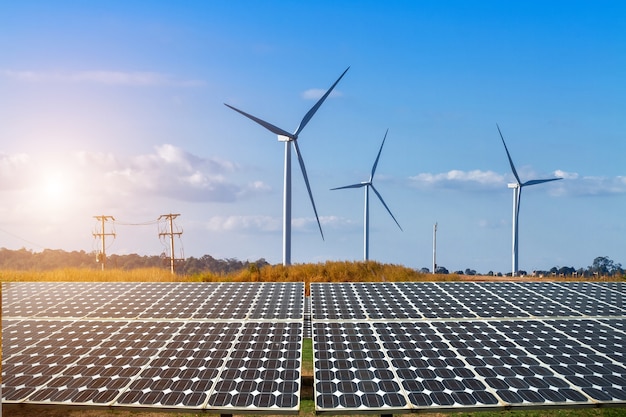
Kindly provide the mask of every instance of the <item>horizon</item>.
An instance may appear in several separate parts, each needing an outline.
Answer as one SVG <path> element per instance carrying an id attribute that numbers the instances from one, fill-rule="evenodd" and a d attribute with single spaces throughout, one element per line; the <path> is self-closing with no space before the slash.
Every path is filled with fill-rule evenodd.
<path id="1" fill-rule="evenodd" d="M 560 267 L 556 266 L 542 270 L 525 271 L 517 277 L 544 277 L 544 274 L 549 274 L 553 268 L 557 268 L 556 276 L 568 276 L 590 277 L 593 271 L 595 260 L 603 257 L 610 265 L 605 262 L 602 266 L 610 268 L 615 267 L 615 272 L 600 276 L 619 276 L 619 271 L 623 269 L 622 264 L 607 257 L 598 256 L 588 265 L 565 265 Z M 439 272 L 435 273 L 431 270 L 424 272 L 423 268 L 412 268 L 399 264 L 384 263 L 374 260 L 338 260 L 307 263 L 297 263 L 292 265 L 297 267 L 303 265 L 322 265 L 330 263 L 359 263 L 370 262 L 381 265 L 394 266 L 411 269 L 418 273 L 430 275 L 449 275 L 482 276 L 511 276 L 511 272 L 474 270 L 471 266 L 461 270 L 450 270 L 444 265 L 436 265 L 445 268 L 447 272 Z M 269 263 L 265 258 L 253 259 L 223 258 L 215 258 L 210 253 L 183 259 L 185 261 L 191 258 L 199 260 L 207 256 L 218 262 L 235 263 L 247 263 L 264 262 L 271 267 L 283 266 L 281 262 L 275 263 Z M 62 249 L 45 248 L 38 251 L 24 248 L 16 249 L 8 249 L 0 246 L 0 252 L 5 251 L 19 252 L 26 251 L 33 255 L 42 255 L 47 251 L 56 252 L 60 251 L 66 254 L 76 253 L 90 257 L 96 254 L 96 250 L 89 252 L 82 250 L 66 251 Z M 140 255 L 135 253 L 119 254 L 107 254 L 107 259 L 115 259 L 123 257 L 158 258 L 162 259 L 163 255 L 155 254 Z M 125 270 L 140 269 L 153 267 L 121 267 Z M 169 270 L 169 260 L 158 269 Z M 107 266 L 106 270 L 115 270 L 120 269 L 115 263 L 115 266 Z M 58 269 L 57 265 L 43 269 L 42 271 Z M 100 263 L 94 261 L 93 268 L 100 269 Z M 558 270 L 571 269 L 571 272 L 567 272 L 562 275 Z M 176 269 L 177 273 L 181 268 L 179 264 Z M 15 270 L 24 270 L 20 267 Z"/>
<path id="2" fill-rule="evenodd" d="M 370 205 L 370 261 L 432 269 L 433 225 L 437 223 L 437 263 L 452 271 L 469 269 L 507 273 L 511 270 L 512 190 L 506 186 L 515 180 L 497 129 L 498 124 L 521 180 L 556 177 L 565 179 L 525 189 L 521 201 L 519 231 L 519 268 L 528 272 L 559 266 L 588 267 L 598 255 L 624 263 L 626 178 L 624 168 L 626 37 L 623 27 L 626 5 L 619 1 L 551 3 L 437 2 L 364 3 L 357 9 L 346 3 L 291 4 L 280 2 L 189 2 L 183 6 L 157 0 L 147 6 L 115 1 L 101 4 L 32 1 L 1 4 L 0 114 L 0 248 L 21 249 L 98 250 L 96 215 L 115 216 L 115 238 L 107 239 L 107 254 L 157 254 L 169 249 L 157 219 L 167 213 L 179 213 L 175 256 L 203 256 L 282 262 L 283 149 L 276 136 L 224 106 L 225 102 L 291 132 L 304 115 L 348 65 L 349 70 L 298 138 L 325 240 L 321 239 L 298 164 L 293 160 L 292 262 L 359 261 L 363 256 L 363 190 L 329 190 L 367 179 L 385 131 L 389 131 L 376 173 L 375 185 L 404 231 L 400 230 L 374 196 Z M 288 32 L 283 23 L 298 18 Z"/>

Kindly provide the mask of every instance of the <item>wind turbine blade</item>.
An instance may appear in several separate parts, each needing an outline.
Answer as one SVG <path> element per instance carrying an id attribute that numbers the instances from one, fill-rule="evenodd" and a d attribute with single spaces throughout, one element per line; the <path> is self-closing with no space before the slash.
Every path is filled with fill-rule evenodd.
<path id="1" fill-rule="evenodd" d="M 388 131 L 388 129 L 387 129 L 382 142 L 377 156 L 371 171 L 370 182 L 374 180 L 373 179 L 377 166 L 383 147 L 385 142 Z"/>
<path id="2" fill-rule="evenodd" d="M 524 186 L 527 186 L 539 184 L 563 179 L 564 178 L 552 178 L 550 179 L 546 179 L 530 180 L 520 185 Z"/>
<path id="3" fill-rule="evenodd" d="M 349 69 L 351 67 L 348 67 L 335 82 L 328 90 L 318 101 L 306 114 L 303 118 L 295 132 L 293 136 L 297 137 L 304 128 L 308 123 L 313 116 L 341 79 Z"/>
<path id="4" fill-rule="evenodd" d="M 278 135 L 286 136 L 293 139 L 294 135 L 282 129 L 254 116 L 236 108 L 225 103 L 224 104 L 228 107 L 232 109 L 250 119 L 254 121 L 267 129 L 272 132 Z"/>
<path id="5" fill-rule="evenodd" d="M 516 219 L 519 219 L 519 214 L 520 210 L 521 200 L 522 188 L 524 187 L 519 187 L 517 195 L 517 204 Z M 519 226 L 519 220 L 515 220 L 517 221 L 518 228 Z"/>
<path id="6" fill-rule="evenodd" d="M 378 197 L 383 205 L 391 216 L 401 231 L 403 230 L 399 224 L 395 217 L 384 201 L 381 195 L 380 194 L 373 185 L 374 184 L 370 184 L 370 185 L 372 189 Z"/>
<path id="7" fill-rule="evenodd" d="M 497 123 L 497 127 L 501 137 L 510 165 L 515 178 L 518 184 L 521 184 L 521 181 L 518 175 L 516 170 L 509 152 L 499 127 Z"/>
<path id="8" fill-rule="evenodd" d="M 365 186 L 369 185 L 369 183 L 356 183 L 358 184 L 353 184 L 345 186 L 333 188 L 330 190 L 335 190 L 353 188 L 361 188 Z"/>
<path id="9" fill-rule="evenodd" d="M 304 179 L 307 189 L 311 202 L 316 218 L 321 235 L 324 241 L 324 237 L 320 222 L 314 201 L 310 186 L 303 159 L 301 155 L 297 141 L 292 141 Z"/>

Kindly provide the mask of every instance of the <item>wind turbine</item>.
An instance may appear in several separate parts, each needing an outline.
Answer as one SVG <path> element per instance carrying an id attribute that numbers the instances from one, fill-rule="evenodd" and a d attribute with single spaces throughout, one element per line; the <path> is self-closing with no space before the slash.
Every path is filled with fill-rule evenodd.
<path id="1" fill-rule="evenodd" d="M 516 182 L 508 184 L 508 188 L 513 188 L 513 205 L 512 228 L 512 276 L 516 276 L 518 272 L 518 225 L 520 204 L 522 188 L 526 186 L 534 185 L 553 181 L 563 179 L 561 178 L 538 179 L 521 182 L 521 181 L 516 170 L 502 134 L 498 125 L 497 126 L 498 130 L 504 146 Z"/>
<path id="2" fill-rule="evenodd" d="M 291 150 L 290 143 L 293 144 L 304 179 L 311 202 L 322 238 L 324 238 L 321 226 L 314 201 L 304 163 L 297 141 L 299 135 L 310 120 L 350 67 L 348 67 L 328 90 L 305 115 L 294 133 L 290 133 L 274 125 L 225 103 L 223 104 L 259 124 L 278 136 L 278 142 L 285 142 L 284 165 L 284 181 L 283 204 L 283 265 L 291 265 Z"/>
<path id="3" fill-rule="evenodd" d="M 378 153 L 372 168 L 370 177 L 368 181 L 330 189 L 333 190 L 352 188 L 358 188 L 365 187 L 364 228 L 364 260 L 369 260 L 369 189 L 371 188 L 378 197 L 381 202 L 400 229 L 402 229 L 380 194 L 373 185 L 373 180 L 379 159 L 389 130 L 387 129 Z"/>

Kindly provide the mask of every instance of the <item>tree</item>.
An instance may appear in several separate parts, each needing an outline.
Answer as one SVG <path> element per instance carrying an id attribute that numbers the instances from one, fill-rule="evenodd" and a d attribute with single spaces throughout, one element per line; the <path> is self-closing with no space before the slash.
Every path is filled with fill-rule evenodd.
<path id="1" fill-rule="evenodd" d="M 604 256 L 594 258 L 593 264 L 589 267 L 590 273 L 597 274 L 601 276 L 605 275 L 612 275 L 623 272 L 621 264 L 617 263 L 617 264 L 609 258 Z"/>
<path id="2" fill-rule="evenodd" d="M 569 276 L 573 276 L 576 271 L 577 270 L 573 267 L 567 267 L 566 266 L 559 268 L 558 272 L 560 274 L 558 275 Z"/>

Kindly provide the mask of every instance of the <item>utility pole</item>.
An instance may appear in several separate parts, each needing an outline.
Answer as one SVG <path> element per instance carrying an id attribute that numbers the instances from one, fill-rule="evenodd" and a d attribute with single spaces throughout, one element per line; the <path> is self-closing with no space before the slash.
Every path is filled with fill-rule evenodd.
<path id="1" fill-rule="evenodd" d="M 101 263 L 102 270 L 105 270 L 106 260 L 106 253 L 105 236 L 111 236 L 115 237 L 116 235 L 114 232 L 108 233 L 105 232 L 105 222 L 109 220 L 115 221 L 114 216 L 107 216 L 103 215 L 101 216 L 94 216 L 97 220 L 101 222 L 101 227 L 99 233 L 93 232 L 93 237 L 101 239 L 101 252 L 97 255 L 96 260 Z"/>
<path id="2" fill-rule="evenodd" d="M 433 274 L 435 274 L 437 265 L 436 262 L 436 241 L 437 225 L 438 227 L 437 221 L 434 225 L 433 230 Z"/>
<path id="3" fill-rule="evenodd" d="M 170 265 L 171 273 L 174 274 L 175 272 L 175 262 L 185 260 L 182 258 L 175 258 L 174 243 L 174 237 L 175 235 L 179 236 L 182 235 L 182 232 L 174 232 L 173 227 L 173 220 L 181 214 L 173 214 L 169 213 L 171 214 L 161 215 L 157 220 L 167 219 L 169 223 L 169 232 L 160 232 L 159 237 L 165 236 L 169 236 L 170 240 Z"/>

